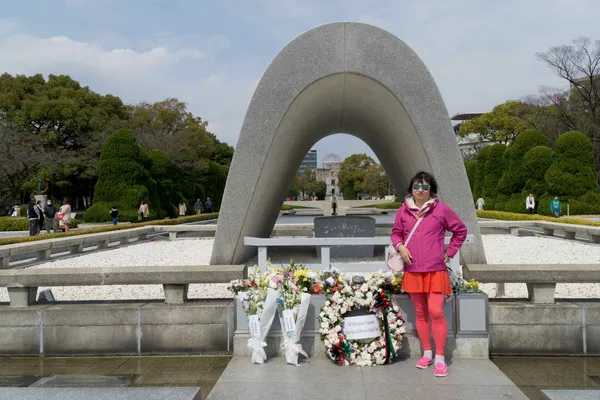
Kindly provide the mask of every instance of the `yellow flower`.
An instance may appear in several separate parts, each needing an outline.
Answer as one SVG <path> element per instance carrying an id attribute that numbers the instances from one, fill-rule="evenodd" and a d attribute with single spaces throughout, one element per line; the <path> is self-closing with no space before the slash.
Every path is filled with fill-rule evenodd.
<path id="1" fill-rule="evenodd" d="M 343 277 L 341 276 L 339 276 L 338 281 L 341 283 L 345 282 L 344 281 Z"/>
<path id="2" fill-rule="evenodd" d="M 294 272 L 294 277 L 297 279 L 306 279 L 307 277 L 308 271 L 304 269 L 302 269 Z"/>
<path id="3" fill-rule="evenodd" d="M 277 273 L 275 274 L 282 274 L 282 269 L 280 268 L 276 268 L 273 270 Z"/>

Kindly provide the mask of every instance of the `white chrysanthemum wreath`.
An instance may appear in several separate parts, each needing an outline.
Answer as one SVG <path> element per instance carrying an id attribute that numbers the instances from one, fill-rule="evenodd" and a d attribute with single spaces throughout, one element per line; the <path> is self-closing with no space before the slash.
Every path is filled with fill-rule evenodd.
<path id="1" fill-rule="evenodd" d="M 324 271 L 321 276 L 326 302 L 319 315 L 321 337 L 325 345 L 327 353 L 331 359 L 339 365 L 355 365 L 362 366 L 377 365 L 389 363 L 396 357 L 405 333 L 405 327 L 403 317 L 397 304 L 391 294 L 400 290 L 401 276 L 395 276 L 390 273 L 376 274 L 361 282 L 346 282 L 337 270 Z M 348 340 L 343 332 L 344 316 L 353 310 L 364 310 L 374 313 L 377 317 L 379 324 L 380 336 L 367 343 L 360 340 Z"/>

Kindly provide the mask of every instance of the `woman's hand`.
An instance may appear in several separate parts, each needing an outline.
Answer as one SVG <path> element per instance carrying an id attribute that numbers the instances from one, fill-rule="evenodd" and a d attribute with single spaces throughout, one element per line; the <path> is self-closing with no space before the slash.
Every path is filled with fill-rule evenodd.
<path id="1" fill-rule="evenodd" d="M 445 263 L 448 263 L 450 260 L 448 256 L 446 254 L 445 252 L 442 258 Z"/>
<path id="2" fill-rule="evenodd" d="M 398 251 L 402 260 L 403 260 L 405 264 L 411 265 L 412 261 L 412 257 L 409 250 L 408 250 L 406 246 L 402 245 L 399 245 L 398 247 Z"/>

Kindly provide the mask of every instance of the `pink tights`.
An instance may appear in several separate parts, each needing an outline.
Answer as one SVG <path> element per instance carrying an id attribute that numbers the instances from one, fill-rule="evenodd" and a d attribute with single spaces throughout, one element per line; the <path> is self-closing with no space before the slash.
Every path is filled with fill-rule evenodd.
<path id="1" fill-rule="evenodd" d="M 424 350 L 431 350 L 430 332 L 429 325 L 429 319 L 431 316 L 432 325 L 432 329 L 436 350 L 436 355 L 444 355 L 447 338 L 447 325 L 444 314 L 443 308 L 445 297 L 442 293 L 410 293 L 411 298 L 414 305 L 416 316 L 416 329 L 420 340 Z"/>

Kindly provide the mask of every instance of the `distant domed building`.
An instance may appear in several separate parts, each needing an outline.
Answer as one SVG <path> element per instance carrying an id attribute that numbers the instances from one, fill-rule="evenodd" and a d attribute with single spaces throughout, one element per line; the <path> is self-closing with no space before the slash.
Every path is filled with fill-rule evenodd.
<path id="1" fill-rule="evenodd" d="M 330 198 L 332 194 L 336 194 L 339 198 L 341 192 L 339 187 L 338 176 L 341 166 L 342 160 L 340 156 L 336 154 L 331 153 L 324 156 L 322 160 L 322 168 L 318 168 L 316 171 L 316 176 L 318 180 L 326 183 L 327 187 L 327 197 Z"/>

